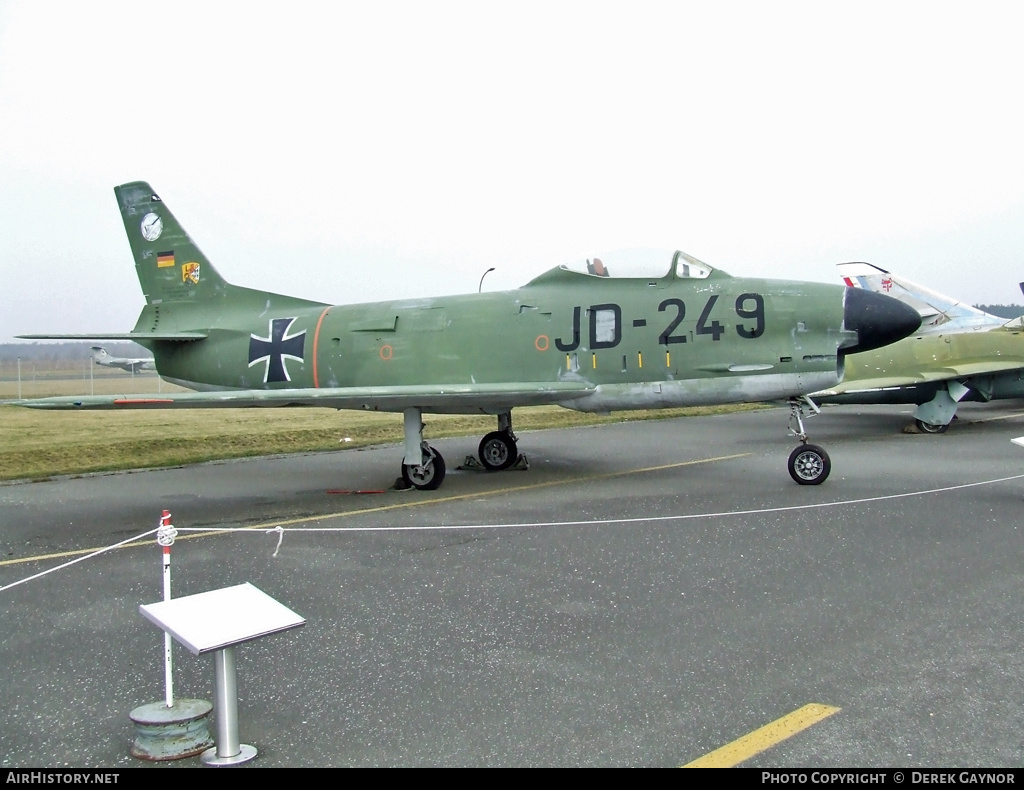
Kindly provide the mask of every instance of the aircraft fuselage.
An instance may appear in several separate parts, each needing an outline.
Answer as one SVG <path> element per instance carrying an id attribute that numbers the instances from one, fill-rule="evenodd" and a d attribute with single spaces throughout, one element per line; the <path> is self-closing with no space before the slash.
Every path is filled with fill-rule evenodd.
<path id="1" fill-rule="evenodd" d="M 198 342 L 159 341 L 151 343 L 161 375 L 197 389 L 266 389 L 368 387 L 585 380 L 598 388 L 592 395 L 564 405 L 590 411 L 766 400 L 833 385 L 840 379 L 839 346 L 856 342 L 856 333 L 843 330 L 844 286 L 713 275 L 698 282 L 681 279 L 607 279 L 556 269 L 513 291 L 328 307 L 264 294 L 247 310 L 233 304 L 229 326 L 208 328 L 208 338 Z"/>
<path id="2" fill-rule="evenodd" d="M 830 460 L 822 448 L 806 443 L 800 396 L 838 383 L 846 356 L 894 342 L 919 329 L 919 312 L 882 294 L 832 284 L 733 277 L 678 250 L 663 257 L 636 250 L 551 269 L 517 290 L 336 306 L 233 285 L 220 275 L 156 193 L 143 181 L 114 187 L 146 304 L 132 332 L 92 336 L 132 340 L 152 350 L 160 376 L 201 392 L 143 395 L 63 397 L 26 401 L 21 405 L 44 409 L 216 408 L 303 406 L 395 411 L 403 413 L 404 450 L 401 483 L 424 490 L 437 489 L 446 474 L 443 456 L 423 438 L 422 412 L 495 414 L 498 428 L 483 437 L 478 448 L 481 466 L 492 471 L 510 468 L 519 458 L 511 411 L 518 406 L 552 404 L 593 412 L 788 399 L 800 444 L 789 457 L 789 474 L 801 485 L 819 485 L 829 474 Z"/>

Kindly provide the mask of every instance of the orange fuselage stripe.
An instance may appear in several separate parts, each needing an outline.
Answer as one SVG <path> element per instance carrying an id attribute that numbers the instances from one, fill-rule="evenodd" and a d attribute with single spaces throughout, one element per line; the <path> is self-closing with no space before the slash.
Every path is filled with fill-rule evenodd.
<path id="1" fill-rule="evenodd" d="M 319 388 L 318 377 L 318 344 L 319 334 L 323 320 L 331 308 L 327 307 L 321 314 L 319 318 L 314 332 L 313 353 L 313 382 L 314 388 Z"/>

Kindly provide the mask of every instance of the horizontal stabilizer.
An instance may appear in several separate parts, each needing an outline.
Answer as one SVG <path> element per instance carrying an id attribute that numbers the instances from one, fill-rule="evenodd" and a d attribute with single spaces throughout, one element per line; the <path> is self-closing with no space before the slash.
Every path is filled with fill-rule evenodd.
<path id="1" fill-rule="evenodd" d="M 208 332 L 196 331 L 188 331 L 184 332 L 144 333 L 133 332 L 129 333 L 101 333 L 79 334 L 25 334 L 15 336 L 20 339 L 80 340 L 108 340 L 141 342 L 146 341 L 190 341 L 203 339 L 208 336 Z"/>

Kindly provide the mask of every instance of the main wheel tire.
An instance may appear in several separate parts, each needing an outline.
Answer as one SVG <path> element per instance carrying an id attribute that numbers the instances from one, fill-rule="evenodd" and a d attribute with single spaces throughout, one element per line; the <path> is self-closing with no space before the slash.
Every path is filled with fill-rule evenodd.
<path id="1" fill-rule="evenodd" d="M 421 490 L 435 490 L 441 485 L 446 473 L 446 468 L 444 460 L 440 453 L 432 447 L 428 447 L 421 466 L 402 465 L 402 479 L 409 485 Z"/>
<path id="2" fill-rule="evenodd" d="M 917 427 L 922 433 L 933 434 L 940 434 L 944 433 L 948 430 L 949 426 L 948 424 L 941 425 L 939 424 L 930 424 L 919 419 L 915 421 Z"/>
<path id="3" fill-rule="evenodd" d="M 818 446 L 810 444 L 802 444 L 795 448 L 789 456 L 788 464 L 789 472 L 794 481 L 801 485 L 818 485 L 825 481 L 830 472 L 831 466 L 830 458 L 824 449 Z"/>
<path id="4" fill-rule="evenodd" d="M 517 458 L 517 444 L 506 431 L 494 431 L 484 436 L 479 445 L 478 452 L 482 464 L 488 471 L 497 471 L 507 469 L 513 465 Z"/>

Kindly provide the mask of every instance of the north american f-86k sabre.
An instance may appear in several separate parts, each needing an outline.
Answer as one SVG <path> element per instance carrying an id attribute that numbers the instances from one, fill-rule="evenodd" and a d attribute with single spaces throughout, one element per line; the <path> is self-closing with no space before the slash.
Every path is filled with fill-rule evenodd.
<path id="1" fill-rule="evenodd" d="M 513 467 L 520 452 L 511 417 L 514 407 L 553 404 L 584 412 L 606 412 L 789 399 L 800 442 L 788 459 L 790 475 L 800 484 L 821 484 L 832 465 L 825 450 L 808 442 L 802 419 L 806 395 L 838 383 L 848 355 L 880 347 L 912 334 L 920 325 L 918 311 L 882 294 L 833 284 L 734 277 L 682 252 L 604 255 L 549 270 L 515 290 L 337 306 L 233 285 L 220 275 L 147 182 L 130 182 L 114 189 L 146 302 L 132 332 L 65 335 L 21 335 L 27 338 L 133 340 L 152 352 L 161 377 L 196 391 L 176 394 L 64 397 L 20 401 L 20 405 L 44 409 L 106 409 L 312 406 L 403 413 L 404 422 L 403 484 L 421 489 L 437 489 L 446 474 L 443 456 L 423 439 L 423 413 L 494 415 L 498 424 L 479 443 L 480 463 L 490 471 Z"/>

